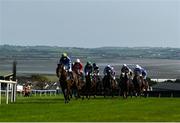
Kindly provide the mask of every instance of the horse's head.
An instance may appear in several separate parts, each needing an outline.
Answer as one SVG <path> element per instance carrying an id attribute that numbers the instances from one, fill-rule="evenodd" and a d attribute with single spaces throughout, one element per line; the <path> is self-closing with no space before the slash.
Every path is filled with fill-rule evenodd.
<path id="1" fill-rule="evenodd" d="M 124 79 L 125 75 L 125 72 L 122 72 L 121 74 L 121 78 L 122 76 Z"/>
<path id="2" fill-rule="evenodd" d="M 121 78 L 125 79 L 129 79 L 129 74 L 126 72 L 122 72 L 120 76 Z"/>
<path id="3" fill-rule="evenodd" d="M 58 72 L 56 72 L 58 77 L 67 76 L 67 71 L 64 65 L 62 64 L 58 64 L 57 71 Z"/>
<path id="4" fill-rule="evenodd" d="M 89 70 L 86 74 L 86 77 L 91 77 L 92 75 L 92 74 Z"/>
<path id="5" fill-rule="evenodd" d="M 111 70 L 108 70 L 107 73 L 108 76 L 112 75 L 111 74 Z"/>
<path id="6" fill-rule="evenodd" d="M 79 76 L 81 75 L 81 73 L 80 69 L 77 69 L 73 71 Z"/>

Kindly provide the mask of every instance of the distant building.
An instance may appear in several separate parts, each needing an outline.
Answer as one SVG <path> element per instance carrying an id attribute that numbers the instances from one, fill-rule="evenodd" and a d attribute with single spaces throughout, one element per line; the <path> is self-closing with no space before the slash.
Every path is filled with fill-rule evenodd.
<path id="1" fill-rule="evenodd" d="M 151 79 L 151 81 L 159 82 L 172 81 L 176 81 L 176 79 Z"/>
<path id="2" fill-rule="evenodd" d="M 180 83 L 176 83 L 164 82 L 160 82 L 162 83 L 158 83 L 152 86 L 152 90 L 155 91 L 180 91 Z"/>

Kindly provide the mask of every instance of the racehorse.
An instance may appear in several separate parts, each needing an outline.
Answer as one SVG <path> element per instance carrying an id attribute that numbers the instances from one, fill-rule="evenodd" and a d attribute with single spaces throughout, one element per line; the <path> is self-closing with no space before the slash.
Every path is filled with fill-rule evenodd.
<path id="1" fill-rule="evenodd" d="M 72 83 L 70 82 L 72 81 L 69 81 L 70 78 L 66 69 L 64 65 L 62 64 L 58 64 L 57 68 L 56 69 L 56 74 L 59 79 L 60 85 L 61 86 L 64 97 L 65 104 L 66 102 L 67 104 L 70 100 L 69 96 L 70 92 L 70 88 Z"/>
<path id="2" fill-rule="evenodd" d="M 140 76 L 140 78 L 142 82 L 142 87 L 141 88 L 143 93 L 144 91 L 144 96 L 147 97 L 147 92 L 149 88 L 149 84 L 147 80 L 142 77 L 144 76 Z"/>
<path id="3" fill-rule="evenodd" d="M 31 93 L 31 89 L 30 85 L 28 85 L 26 84 L 23 90 L 24 97 L 29 97 Z"/>
<path id="4" fill-rule="evenodd" d="M 105 99 L 106 95 L 111 95 L 113 98 L 114 94 L 114 90 L 116 89 L 117 85 L 117 81 L 114 79 L 113 78 L 110 72 L 108 72 L 107 75 L 106 74 L 103 78 L 103 85 L 104 97 Z"/>
<path id="5" fill-rule="evenodd" d="M 111 85 L 110 89 L 111 87 L 111 95 L 113 98 L 114 94 L 118 88 L 118 83 L 115 78 L 112 78 L 111 82 L 110 86 Z"/>
<path id="6" fill-rule="evenodd" d="M 76 75 L 74 75 L 74 79 L 73 90 L 74 88 L 77 94 L 77 95 L 75 96 L 77 100 L 78 97 L 79 99 L 82 92 L 82 89 L 85 84 L 85 83 L 83 79 L 83 74 L 81 74 L 79 70 L 75 71 L 72 73 Z"/>
<path id="7" fill-rule="evenodd" d="M 128 73 L 124 72 L 126 73 L 121 73 L 120 78 L 120 85 L 121 91 L 123 98 L 127 98 L 129 92 L 130 84 Z"/>
<path id="8" fill-rule="evenodd" d="M 135 75 L 133 79 L 134 86 L 135 94 L 136 98 L 137 96 L 141 96 L 143 93 L 143 86 L 144 88 L 143 82 L 143 78 L 141 76 L 137 75 Z"/>
<path id="9" fill-rule="evenodd" d="M 99 74 L 95 72 L 94 73 L 92 77 L 92 93 L 94 96 L 95 98 L 95 94 L 96 95 L 100 94 L 101 96 L 103 89 L 103 85 L 101 76 L 99 76 Z"/>
<path id="10" fill-rule="evenodd" d="M 91 93 L 94 97 L 94 99 L 97 91 L 97 79 L 98 79 L 96 75 L 94 73 L 92 76 L 91 89 Z"/>
<path id="11" fill-rule="evenodd" d="M 129 94 L 131 97 L 131 99 L 134 94 L 134 87 L 132 74 L 129 74 Z"/>
<path id="12" fill-rule="evenodd" d="M 92 76 L 91 90 L 91 93 L 94 97 L 94 99 L 96 94 L 97 96 L 97 92 L 100 91 L 101 93 L 102 89 L 101 91 L 102 87 L 102 83 L 101 78 L 98 74 L 99 73 L 94 72 Z"/>
<path id="13" fill-rule="evenodd" d="M 85 85 L 83 91 L 86 96 L 86 98 L 90 99 L 91 92 L 92 78 L 92 74 L 89 72 L 88 72 L 85 77 L 86 80 Z M 84 98 L 85 97 L 81 98 L 84 99 Z"/>

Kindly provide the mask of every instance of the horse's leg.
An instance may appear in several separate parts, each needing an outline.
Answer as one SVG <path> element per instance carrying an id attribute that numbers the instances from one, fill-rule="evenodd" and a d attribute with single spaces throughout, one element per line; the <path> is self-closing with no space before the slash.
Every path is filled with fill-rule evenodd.
<path id="1" fill-rule="evenodd" d="M 135 94 L 135 87 L 133 83 L 132 82 L 131 92 L 132 96 L 131 96 L 132 98 Z"/>
<path id="2" fill-rule="evenodd" d="M 104 87 L 103 91 L 104 89 L 104 99 L 106 96 L 106 87 Z"/>
<path id="3" fill-rule="evenodd" d="M 66 87 L 65 92 L 65 98 L 67 104 L 68 102 L 68 89 Z"/>
<path id="4" fill-rule="evenodd" d="M 124 90 L 122 90 L 122 96 L 124 99 Z"/>
<path id="5" fill-rule="evenodd" d="M 66 103 L 66 99 L 65 90 L 63 87 L 62 90 L 64 98 L 64 102 Z"/>
<path id="6" fill-rule="evenodd" d="M 80 95 L 79 94 L 79 83 L 78 85 L 79 81 L 80 80 L 76 80 L 78 81 L 75 86 L 76 90 L 76 99 L 78 99 Z"/>
<path id="7" fill-rule="evenodd" d="M 123 89 L 123 98 L 125 98 L 125 91 Z"/>
<path id="8" fill-rule="evenodd" d="M 91 87 L 89 87 L 88 92 L 88 101 L 90 99 L 91 91 Z"/>
<path id="9" fill-rule="evenodd" d="M 77 90 L 77 94 L 78 98 L 81 98 L 80 94 L 81 88 L 81 83 L 80 85 L 81 81 L 78 81 Z"/>
<path id="10" fill-rule="evenodd" d="M 78 93 L 77 94 L 78 98 L 81 98 L 80 91 L 80 89 L 78 89 Z"/>
<path id="11" fill-rule="evenodd" d="M 114 86 L 111 84 L 109 88 L 110 90 L 110 95 L 113 99 L 114 95 Z"/>
<path id="12" fill-rule="evenodd" d="M 138 89 L 139 91 L 138 87 L 135 87 L 135 95 L 136 99 L 138 95 Z"/>
<path id="13" fill-rule="evenodd" d="M 140 99 L 142 97 L 143 91 L 142 82 L 140 85 L 140 91 L 139 89 L 140 93 Z"/>
<path id="14" fill-rule="evenodd" d="M 83 88 L 82 86 L 81 96 L 82 94 L 82 100 L 84 100 L 85 90 L 85 84 Z"/>
<path id="15" fill-rule="evenodd" d="M 71 85 L 69 88 L 69 98 L 73 99 L 72 98 L 72 92 L 73 94 L 72 90 L 73 92 Z"/>
<path id="16" fill-rule="evenodd" d="M 86 98 L 89 98 L 89 83 L 85 83 L 87 84 L 86 89 Z"/>
<path id="17" fill-rule="evenodd" d="M 113 85 L 112 90 L 112 99 L 114 97 L 115 89 Z"/>
<path id="18" fill-rule="evenodd" d="M 76 85 L 76 99 L 80 98 L 79 97 L 79 92 L 78 85 Z"/>
<path id="19" fill-rule="evenodd" d="M 94 86 L 92 89 L 92 93 L 95 99 L 95 90 L 96 90 Z"/>
<path id="20" fill-rule="evenodd" d="M 84 100 L 85 89 L 85 85 L 84 85 L 81 90 L 82 100 Z"/>
<path id="21" fill-rule="evenodd" d="M 150 96 L 149 95 L 148 93 L 149 89 L 149 85 L 147 81 L 146 82 L 146 97 Z"/>
<path id="22" fill-rule="evenodd" d="M 110 92 L 110 94 L 113 99 L 113 89 L 111 87 Z"/>
<path id="23" fill-rule="evenodd" d="M 139 89 L 139 96 L 141 99 L 142 93 L 142 89 L 140 84 Z"/>
<path id="24" fill-rule="evenodd" d="M 145 79 L 145 97 L 148 97 L 148 92 L 149 86 L 147 81 Z"/>
<path id="25" fill-rule="evenodd" d="M 131 99 L 133 95 L 133 91 L 132 86 L 129 91 L 131 97 Z"/>
<path id="26" fill-rule="evenodd" d="M 76 85 L 73 85 L 73 93 L 75 98 L 77 99 L 77 89 Z"/>
<path id="27" fill-rule="evenodd" d="M 67 100 L 70 101 L 70 90 L 71 90 L 69 86 L 68 85 L 67 92 Z"/>
<path id="28" fill-rule="evenodd" d="M 129 92 L 129 84 L 128 84 L 126 96 L 126 98 L 128 98 Z"/>
<path id="29" fill-rule="evenodd" d="M 96 98 L 96 88 L 95 86 L 94 94 L 94 98 Z"/>

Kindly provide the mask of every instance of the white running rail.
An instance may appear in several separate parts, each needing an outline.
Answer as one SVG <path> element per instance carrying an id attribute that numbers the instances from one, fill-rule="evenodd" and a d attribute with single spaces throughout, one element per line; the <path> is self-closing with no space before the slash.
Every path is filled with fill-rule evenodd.
<path id="1" fill-rule="evenodd" d="M 18 82 L 14 81 L 9 80 L 11 81 L 4 80 L 0 80 L 0 105 L 2 103 L 1 100 L 1 91 L 2 93 L 1 87 L 1 83 L 6 83 L 7 84 L 6 93 L 6 104 L 8 104 L 9 98 L 9 91 L 10 93 L 9 88 L 10 83 L 12 87 L 11 90 L 11 102 L 15 102 L 16 100 L 16 87 L 17 83 Z"/>

